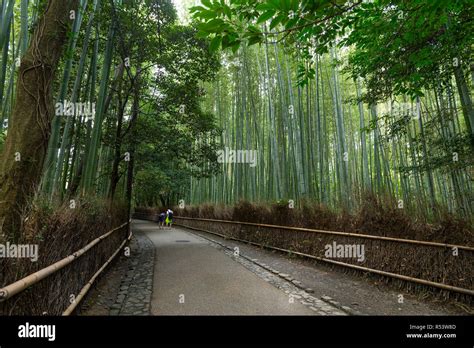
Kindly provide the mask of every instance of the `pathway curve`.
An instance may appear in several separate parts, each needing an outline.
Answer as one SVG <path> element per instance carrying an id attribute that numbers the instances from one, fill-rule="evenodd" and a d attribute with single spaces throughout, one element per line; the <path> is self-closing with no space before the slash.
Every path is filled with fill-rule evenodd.
<path id="1" fill-rule="evenodd" d="M 269 272 L 234 252 L 226 250 L 208 240 L 180 228 L 158 229 L 155 223 L 144 221 L 136 221 L 137 227 L 146 234 L 155 246 L 155 264 L 151 305 L 151 314 L 156 315 L 325 315 L 344 315 L 341 311 L 317 299 L 310 301 L 304 301 L 303 294 L 307 298 L 312 297 L 297 288 L 291 288 L 291 283 L 280 280 Z M 286 287 L 281 283 L 287 283 Z"/>

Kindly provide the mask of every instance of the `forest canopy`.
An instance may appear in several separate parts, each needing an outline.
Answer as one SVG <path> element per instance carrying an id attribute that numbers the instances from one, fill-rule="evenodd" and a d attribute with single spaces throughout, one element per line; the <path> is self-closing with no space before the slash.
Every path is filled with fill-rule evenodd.
<path id="1" fill-rule="evenodd" d="M 95 196 L 133 206 L 151 206 L 210 202 L 231 204 L 242 199 L 254 201 L 311 201 L 339 210 L 357 212 L 367 194 L 387 198 L 392 206 L 409 209 L 433 219 L 444 210 L 463 217 L 472 216 L 473 189 L 474 113 L 472 103 L 474 68 L 472 62 L 473 2 L 464 0 L 440 1 L 418 0 L 412 1 L 220 0 L 184 1 L 158 0 L 0 0 L 0 147 L 2 154 L 0 173 L 0 219 L 7 234 L 17 231 L 32 199 L 40 196 L 50 203 Z M 222 150 L 255 155 L 252 165 L 218 157 Z M 175 5 L 186 13 L 178 16 Z"/>

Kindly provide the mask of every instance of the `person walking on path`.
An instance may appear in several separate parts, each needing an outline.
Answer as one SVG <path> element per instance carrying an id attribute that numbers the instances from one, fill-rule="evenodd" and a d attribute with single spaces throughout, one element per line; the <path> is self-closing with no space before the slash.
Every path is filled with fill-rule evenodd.
<path id="1" fill-rule="evenodd" d="M 162 212 L 159 214 L 158 223 L 160 229 L 164 228 L 165 223 L 166 213 L 164 212 Z"/>
<path id="2" fill-rule="evenodd" d="M 173 211 L 170 209 L 168 209 L 166 213 L 166 227 L 167 225 L 170 229 L 172 228 L 173 218 Z"/>

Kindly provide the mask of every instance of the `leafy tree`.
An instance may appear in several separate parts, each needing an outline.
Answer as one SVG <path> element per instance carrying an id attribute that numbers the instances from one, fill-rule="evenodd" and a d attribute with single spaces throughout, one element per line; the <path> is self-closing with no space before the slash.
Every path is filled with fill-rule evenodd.
<path id="1" fill-rule="evenodd" d="M 137 176 L 141 182 L 147 182 L 155 189 L 151 192 L 148 185 L 137 185 L 136 202 L 147 204 L 151 201 L 157 202 L 158 198 L 163 206 L 177 203 L 179 196 L 183 197 L 185 188 L 188 187 L 191 176 L 201 177 L 208 176 L 216 170 L 216 154 L 217 144 L 215 140 L 218 132 L 213 115 L 202 111 L 201 100 L 204 95 L 200 83 L 212 80 L 220 67 L 216 54 L 208 51 L 208 41 L 196 38 L 196 30 L 192 28 L 176 25 L 162 37 L 166 44 L 156 70 L 153 92 L 149 97 L 146 114 L 139 121 L 137 131 L 134 135 L 135 140 L 140 138 L 137 156 L 138 163 Z M 151 183 L 154 174 L 156 182 Z M 143 197 L 149 197 L 142 202 Z"/>
<path id="2" fill-rule="evenodd" d="M 267 41 L 272 39 L 296 46 L 309 63 L 300 65 L 300 83 L 304 84 L 314 76 L 314 55 L 328 52 L 331 45 L 354 47 L 349 64 L 354 78 L 363 78 L 367 86 L 366 100 L 372 103 L 399 95 L 408 95 L 414 98 L 423 95 L 423 89 L 433 87 L 440 80 L 445 81 L 455 74 L 468 130 L 474 140 L 474 114 L 471 98 L 467 90 L 464 75 L 469 67 L 470 57 L 473 44 L 473 31 L 474 21 L 471 14 L 474 10 L 472 1 L 432 1 L 428 0 L 404 1 L 377 0 L 370 2 L 357 1 L 269 0 L 261 2 L 256 0 L 233 0 L 228 4 L 222 1 L 204 0 L 202 6 L 197 6 L 192 9 L 195 18 L 200 21 L 199 28 L 202 35 L 212 37 L 211 49 L 231 47 L 235 52 L 243 41 L 250 45 Z"/>

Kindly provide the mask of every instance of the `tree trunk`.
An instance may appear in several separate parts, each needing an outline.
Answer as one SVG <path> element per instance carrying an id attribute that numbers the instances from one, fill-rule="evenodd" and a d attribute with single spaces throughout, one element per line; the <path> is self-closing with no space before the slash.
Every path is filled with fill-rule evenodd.
<path id="1" fill-rule="evenodd" d="M 474 148 L 474 110 L 468 87 L 462 70 L 460 67 L 456 67 L 454 71 L 455 73 L 455 79 L 459 94 L 462 108 L 464 117 L 468 132 L 470 135 L 470 143 L 472 148 Z"/>
<path id="2" fill-rule="evenodd" d="M 117 123 L 115 139 L 114 146 L 114 158 L 112 167 L 112 171 L 110 177 L 110 188 L 108 196 L 113 200 L 118 183 L 120 178 L 119 171 L 119 166 L 123 156 L 121 152 L 122 146 L 122 132 L 123 118 L 128 98 L 128 95 L 123 103 L 121 97 L 119 97 L 119 108 L 117 118 Z"/>
<path id="3" fill-rule="evenodd" d="M 0 237 L 17 239 L 21 225 L 21 216 L 29 199 L 34 193 L 39 182 L 51 128 L 51 122 L 54 112 L 51 88 L 55 77 L 56 70 L 66 38 L 66 34 L 69 26 L 73 22 L 70 18 L 70 11 L 77 11 L 78 0 L 49 0 L 44 13 L 40 19 L 32 38 L 31 44 L 22 59 L 19 74 L 15 103 L 13 110 L 0 168 Z"/>
<path id="4" fill-rule="evenodd" d="M 131 206 L 133 190 L 133 179 L 135 154 L 135 150 L 136 144 L 134 140 L 132 134 L 131 138 L 130 149 L 128 150 L 130 157 L 127 170 L 126 191 L 126 202 L 127 200 L 129 214 L 131 214 Z M 134 85 L 134 91 L 132 109 L 132 113 L 130 121 L 130 132 L 133 132 L 138 118 L 139 112 L 140 85 L 138 76 L 137 79 L 133 81 Z M 137 69 L 137 75 L 140 71 L 140 65 Z"/>

